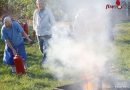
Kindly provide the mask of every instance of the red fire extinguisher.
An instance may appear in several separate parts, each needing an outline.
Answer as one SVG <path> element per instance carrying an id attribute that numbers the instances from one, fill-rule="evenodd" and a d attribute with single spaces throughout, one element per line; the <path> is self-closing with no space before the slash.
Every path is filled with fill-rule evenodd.
<path id="1" fill-rule="evenodd" d="M 16 68 L 16 73 L 19 74 L 24 74 L 25 73 L 24 64 L 21 56 L 19 55 L 15 55 L 13 59 L 14 59 L 14 63 Z"/>

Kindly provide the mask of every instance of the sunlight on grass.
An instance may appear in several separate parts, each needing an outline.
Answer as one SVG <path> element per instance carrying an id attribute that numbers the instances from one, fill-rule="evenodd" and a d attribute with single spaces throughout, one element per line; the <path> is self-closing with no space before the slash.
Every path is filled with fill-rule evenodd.
<path id="1" fill-rule="evenodd" d="M 1 61 L 0 62 L 1 62 L 0 67 L 1 65 L 0 74 L 0 86 L 1 90 L 44 90 L 42 89 L 47 90 L 51 90 L 57 86 L 62 85 L 67 81 L 60 81 L 54 78 L 54 77 L 49 70 L 45 70 L 41 67 L 41 63 L 42 53 L 41 55 L 39 48 L 38 50 L 38 45 L 36 43 L 32 45 L 27 44 L 26 46 L 26 50 L 28 55 L 27 61 L 28 67 L 27 73 L 25 75 L 19 76 L 11 73 L 11 70 L 9 66 L 6 66 L 2 64 L 3 50 L 2 48 L 1 53 L 1 58 L 0 56 Z"/>

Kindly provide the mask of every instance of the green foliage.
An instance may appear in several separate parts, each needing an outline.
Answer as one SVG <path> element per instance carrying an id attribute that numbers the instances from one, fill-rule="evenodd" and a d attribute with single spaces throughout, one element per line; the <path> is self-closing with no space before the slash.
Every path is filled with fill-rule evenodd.
<path id="1" fill-rule="evenodd" d="M 10 14 L 17 17 L 24 16 L 25 16 L 29 19 L 32 19 L 33 13 L 35 9 L 36 8 L 35 3 L 36 0 L 0 0 L 0 11 L 1 9 L 0 16 L 3 12 L 3 14 L 7 13 L 5 14 Z M 64 14 L 64 9 L 65 11 L 63 4 L 64 6 L 63 0 L 52 0 L 54 1 L 50 0 L 45 0 L 47 4 L 47 6 L 49 6 L 52 10 L 56 18 L 57 19 L 61 19 L 65 13 Z"/>
<path id="2" fill-rule="evenodd" d="M 35 0 L 1 0 L 0 5 L 1 12 L 2 11 L 7 11 L 5 12 L 13 15 L 16 16 L 25 16 L 29 18 L 29 19 L 32 18 L 32 14 L 34 10 L 35 6 Z"/>
<path id="3" fill-rule="evenodd" d="M 8 0 L 0 0 L 0 17 L 2 14 L 4 9 L 8 7 Z"/>
<path id="4" fill-rule="evenodd" d="M 12 7 L 13 8 L 13 12 L 14 14 L 18 14 L 19 15 L 20 13 L 20 16 L 25 16 L 29 18 L 31 17 L 32 19 L 32 14 L 34 10 L 35 6 L 35 1 L 33 0 L 9 0 L 9 2 L 8 2 L 11 8 Z"/>
<path id="5" fill-rule="evenodd" d="M 3 58 L 3 54 L 4 46 L 3 41 L 1 39 L 1 33 L 0 36 L 0 61 L 2 56 Z M 1 31 L 1 24 L 0 26 L 0 33 Z"/>

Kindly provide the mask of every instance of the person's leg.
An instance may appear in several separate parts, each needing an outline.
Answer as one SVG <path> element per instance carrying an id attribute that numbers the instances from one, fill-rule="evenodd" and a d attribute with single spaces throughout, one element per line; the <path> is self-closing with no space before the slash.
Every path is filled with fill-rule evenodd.
<path id="1" fill-rule="evenodd" d="M 42 64 L 44 64 L 46 61 L 47 57 L 47 53 L 45 52 L 44 52 L 42 60 Z"/>
<path id="2" fill-rule="evenodd" d="M 43 40 L 44 38 L 43 42 L 44 40 L 43 45 L 43 55 L 42 64 L 44 64 L 46 62 L 47 58 L 47 51 L 49 44 L 48 42 L 50 38 L 51 37 L 47 35 L 45 36 L 44 36 Z"/>
<path id="3" fill-rule="evenodd" d="M 38 44 L 39 44 L 39 48 L 41 52 L 42 54 L 43 52 L 43 43 L 44 41 L 42 37 L 44 36 L 37 36 Z"/>
<path id="4" fill-rule="evenodd" d="M 38 44 L 39 44 L 39 48 L 41 52 L 43 55 L 42 62 L 40 63 L 43 63 L 45 61 L 46 57 L 46 52 L 45 54 L 46 51 L 45 40 L 44 36 L 37 36 Z"/>
<path id="5" fill-rule="evenodd" d="M 11 65 L 12 73 L 16 73 L 16 69 L 15 65 Z"/>
<path id="6" fill-rule="evenodd" d="M 41 47 L 43 51 L 42 55 L 43 55 L 42 59 L 42 63 L 44 63 L 46 60 L 46 41 L 44 35 L 42 38 L 41 36 L 42 42 L 42 46 Z"/>
<path id="7" fill-rule="evenodd" d="M 5 47 L 3 59 L 3 63 L 9 65 L 11 68 L 12 73 L 15 73 L 16 71 L 16 70 L 13 60 L 14 55 L 13 54 L 12 50 L 6 45 Z"/>

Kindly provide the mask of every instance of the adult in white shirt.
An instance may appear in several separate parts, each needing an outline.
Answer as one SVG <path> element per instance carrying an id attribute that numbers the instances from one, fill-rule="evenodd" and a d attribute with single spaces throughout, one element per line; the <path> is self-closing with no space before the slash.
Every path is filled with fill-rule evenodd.
<path id="1" fill-rule="evenodd" d="M 48 41 L 51 37 L 52 35 L 51 28 L 55 22 L 55 19 L 50 9 L 48 9 L 45 5 L 45 1 L 43 0 L 36 0 L 36 5 L 37 7 L 35 11 L 34 10 L 33 19 L 33 28 L 36 34 L 38 41 L 39 47 L 43 55 L 42 63 L 44 64 L 46 60 L 47 54 L 46 50 L 47 50 L 48 45 Z"/>

